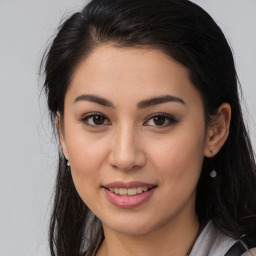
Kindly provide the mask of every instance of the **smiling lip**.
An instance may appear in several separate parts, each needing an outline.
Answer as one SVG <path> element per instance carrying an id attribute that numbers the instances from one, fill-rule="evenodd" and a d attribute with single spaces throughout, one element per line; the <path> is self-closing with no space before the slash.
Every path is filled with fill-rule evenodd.
<path id="1" fill-rule="evenodd" d="M 121 208 L 131 208 L 136 207 L 142 204 L 149 199 L 154 192 L 157 186 L 153 184 L 146 183 L 137 181 L 129 182 L 127 183 L 118 181 L 118 182 L 109 183 L 109 184 L 102 186 L 105 192 L 107 199 L 114 205 Z M 122 191 L 128 191 L 126 190 L 133 191 L 133 193 L 136 189 L 137 187 L 137 193 L 132 195 L 125 194 L 125 192 L 121 195 L 120 194 L 116 194 L 113 190 L 119 191 L 120 188 Z M 140 190 L 143 188 L 143 191 Z"/>
<path id="2" fill-rule="evenodd" d="M 106 185 L 103 185 L 103 187 L 110 188 L 128 188 L 141 187 L 145 187 L 150 188 L 155 186 L 157 185 L 142 182 L 138 181 L 134 181 L 126 183 L 127 182 L 116 181 L 118 182 L 113 182 Z"/>

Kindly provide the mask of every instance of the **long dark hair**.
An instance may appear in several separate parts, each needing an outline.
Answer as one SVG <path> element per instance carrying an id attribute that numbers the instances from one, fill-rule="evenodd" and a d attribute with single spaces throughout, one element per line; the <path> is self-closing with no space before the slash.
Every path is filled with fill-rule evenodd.
<path id="1" fill-rule="evenodd" d="M 54 126 L 57 112 L 62 116 L 64 111 L 64 99 L 74 71 L 81 60 L 85 59 L 97 46 L 103 43 L 110 43 L 118 47 L 144 47 L 161 50 L 185 66 L 189 70 L 191 80 L 202 96 L 204 103 L 206 125 L 210 124 L 211 118 L 216 112 L 221 103 L 226 102 L 231 105 L 232 113 L 229 137 L 220 151 L 214 158 L 214 165 L 219 174 L 214 180 L 209 178 L 212 163 L 210 159 L 205 157 L 197 190 L 196 207 L 197 214 L 200 222 L 212 219 L 215 225 L 223 232 L 235 238 L 239 238 L 243 234 L 256 231 L 256 167 L 252 148 L 243 118 L 240 104 L 237 75 L 231 50 L 221 30 L 214 21 L 205 11 L 195 4 L 187 0 L 92 0 L 82 11 L 74 14 L 61 25 L 57 34 L 43 60 L 44 65 L 45 79 L 44 87 L 48 98 L 48 105 Z M 82 201 L 75 190 L 71 174 L 66 164 L 63 154 L 60 149 L 54 206 L 50 226 L 50 246 L 52 256 L 65 256 L 92 255 L 97 249 L 104 238 L 101 222 Z"/>

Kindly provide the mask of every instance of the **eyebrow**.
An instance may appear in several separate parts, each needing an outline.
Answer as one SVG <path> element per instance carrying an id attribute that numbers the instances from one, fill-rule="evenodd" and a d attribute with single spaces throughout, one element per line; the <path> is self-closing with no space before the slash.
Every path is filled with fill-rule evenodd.
<path id="1" fill-rule="evenodd" d="M 78 96 L 74 101 L 74 103 L 81 101 L 87 101 L 99 104 L 105 106 L 113 108 L 115 108 L 115 105 L 113 103 L 106 99 L 99 96 L 94 95 L 90 94 L 85 94 Z"/>
<path id="2" fill-rule="evenodd" d="M 138 108 L 140 109 L 148 107 L 155 105 L 161 104 L 169 102 L 179 102 L 177 103 L 185 104 L 185 102 L 180 98 L 170 95 L 163 95 L 165 96 L 160 96 L 145 100 L 142 101 L 137 104 Z"/>
<path id="3" fill-rule="evenodd" d="M 155 97 L 141 101 L 137 104 L 137 108 L 140 109 L 141 109 L 152 106 L 169 102 L 175 102 L 183 104 L 185 104 L 185 102 L 180 98 L 170 95 L 165 95 L 161 96 Z M 102 97 L 91 94 L 85 94 L 78 96 L 74 101 L 74 103 L 81 101 L 87 101 L 99 104 L 103 106 L 112 107 L 110 108 L 115 108 L 115 105 L 110 101 Z"/>

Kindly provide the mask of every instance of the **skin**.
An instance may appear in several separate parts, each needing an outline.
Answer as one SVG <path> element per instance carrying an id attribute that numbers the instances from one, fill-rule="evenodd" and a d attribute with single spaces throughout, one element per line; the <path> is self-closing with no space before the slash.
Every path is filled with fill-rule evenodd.
<path id="1" fill-rule="evenodd" d="M 204 157 L 211 157 L 218 152 L 224 143 L 228 135 L 231 112 L 229 104 L 223 103 L 220 107 L 218 113 L 213 119 L 213 123 L 210 128 L 205 125 L 203 102 L 200 94 L 191 82 L 186 68 L 158 50 L 131 48 L 117 48 L 108 44 L 97 47 L 76 69 L 65 97 L 64 110 L 64 122 L 59 115 L 61 126 L 58 121 L 60 140 L 64 154 L 68 157 L 75 186 L 80 196 L 85 203 L 103 223 L 105 239 L 97 255 L 101 256 L 134 255 L 146 256 L 157 255 L 185 255 L 196 237 L 199 225 L 195 210 L 196 187 L 199 178 Z M 107 199 L 106 194 L 102 186 L 114 181 L 140 181 L 153 184 L 157 186 L 152 195 L 147 201 L 136 207 L 125 209 L 115 206 Z M 181 100 L 169 102 L 138 108 L 138 103 L 159 96 L 171 95 Z M 89 101 L 81 96 L 90 94 L 111 101 L 112 107 Z M 87 116 L 95 112 L 103 116 L 103 124 L 95 125 L 95 119 Z M 152 115 L 159 116 L 160 112 L 172 118 L 160 118 L 161 124 L 157 123 Z"/>

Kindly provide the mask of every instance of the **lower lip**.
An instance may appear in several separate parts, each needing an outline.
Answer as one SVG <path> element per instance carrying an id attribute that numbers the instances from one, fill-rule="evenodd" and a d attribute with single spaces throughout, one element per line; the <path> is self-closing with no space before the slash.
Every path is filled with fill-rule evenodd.
<path id="1" fill-rule="evenodd" d="M 108 200 L 114 205 L 121 208 L 133 208 L 138 206 L 142 204 L 148 200 L 151 197 L 155 190 L 155 188 L 153 188 L 148 191 L 132 196 L 121 196 L 114 193 L 105 188 L 102 188 L 105 190 Z"/>

